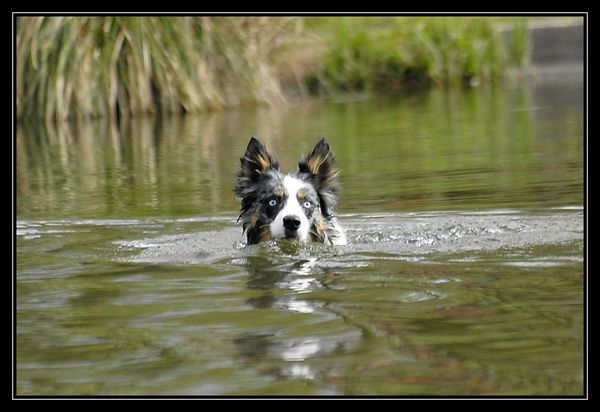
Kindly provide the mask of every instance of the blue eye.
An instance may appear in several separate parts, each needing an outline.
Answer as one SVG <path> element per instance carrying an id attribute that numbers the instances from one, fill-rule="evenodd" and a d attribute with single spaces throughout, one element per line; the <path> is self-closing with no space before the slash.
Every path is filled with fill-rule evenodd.
<path id="1" fill-rule="evenodd" d="M 310 208 L 312 205 L 313 204 L 309 201 L 304 201 L 303 206 L 306 208 Z"/>
<path id="2" fill-rule="evenodd" d="M 271 199 L 268 204 L 269 204 L 269 206 L 273 207 L 277 205 L 277 200 L 275 199 Z"/>

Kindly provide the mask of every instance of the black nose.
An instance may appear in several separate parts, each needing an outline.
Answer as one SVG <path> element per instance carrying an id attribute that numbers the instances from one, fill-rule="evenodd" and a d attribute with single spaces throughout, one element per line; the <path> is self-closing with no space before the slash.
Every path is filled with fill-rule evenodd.
<path id="1" fill-rule="evenodd" d="M 285 217 L 284 216 L 283 222 L 284 228 L 288 230 L 296 230 L 300 227 L 301 223 L 301 222 L 299 217 L 295 215 L 289 215 Z"/>

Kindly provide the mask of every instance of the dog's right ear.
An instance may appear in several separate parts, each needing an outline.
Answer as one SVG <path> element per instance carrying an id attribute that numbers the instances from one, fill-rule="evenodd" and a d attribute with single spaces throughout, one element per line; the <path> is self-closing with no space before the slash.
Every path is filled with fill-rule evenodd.
<path id="1" fill-rule="evenodd" d="M 262 174 L 268 170 L 279 171 L 279 164 L 278 160 L 273 158 L 268 152 L 264 144 L 260 142 L 257 138 L 252 137 L 249 142 L 244 156 L 240 158 L 241 168 L 237 176 L 237 186 L 242 187 L 247 186 L 258 181 Z"/>

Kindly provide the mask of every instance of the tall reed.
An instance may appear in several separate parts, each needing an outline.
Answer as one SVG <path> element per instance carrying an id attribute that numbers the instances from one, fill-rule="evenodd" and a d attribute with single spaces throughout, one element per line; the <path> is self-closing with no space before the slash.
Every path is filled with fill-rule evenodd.
<path id="1" fill-rule="evenodd" d="M 207 111 L 244 105 L 278 105 L 285 101 L 276 67 L 290 66 L 297 82 L 323 85 L 326 90 L 372 90 L 428 84 L 475 84 L 500 79 L 508 65 L 524 65 L 527 56 L 526 23 L 522 18 L 439 16 L 362 17 L 358 16 L 329 17 L 215 16 L 18 16 L 16 20 L 16 111 L 19 119 L 40 118 L 47 121 L 79 118 Z M 284 45 L 293 56 L 293 45 L 302 45 L 305 51 L 307 45 L 319 53 L 307 54 L 315 57 L 302 70 L 285 60 Z M 513 23 L 511 42 L 508 46 L 496 26 L 497 21 Z M 301 27 L 305 22 L 305 36 L 300 37 Z"/>
<path id="2" fill-rule="evenodd" d="M 285 100 L 272 67 L 272 55 L 296 35 L 294 19 L 290 17 L 151 16 L 18 16 L 16 20 L 17 45 L 16 50 L 16 109 L 18 118 L 42 118 L 46 121 L 105 116 L 125 116 L 162 113 L 203 111 L 246 104 L 278 104 Z"/>

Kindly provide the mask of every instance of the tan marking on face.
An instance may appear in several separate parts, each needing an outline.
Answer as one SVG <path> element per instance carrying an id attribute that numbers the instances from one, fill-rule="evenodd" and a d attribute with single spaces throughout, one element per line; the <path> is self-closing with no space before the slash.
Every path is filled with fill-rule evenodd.
<path id="1" fill-rule="evenodd" d="M 270 236 L 268 230 L 262 230 L 261 232 L 261 236 L 260 240 L 261 242 L 265 242 L 270 240 Z"/>
<path id="2" fill-rule="evenodd" d="M 251 227 L 254 227 L 256 224 L 258 220 L 258 219 L 256 211 L 250 216 Z"/>
<path id="3" fill-rule="evenodd" d="M 309 238 L 309 241 L 314 242 L 319 242 L 324 238 L 325 228 L 325 221 L 322 215 L 320 213 L 319 215 L 319 220 L 317 224 L 315 225 L 316 233 L 318 237 L 314 237 L 314 235 L 311 231 Z"/>
<path id="4" fill-rule="evenodd" d="M 268 227 L 262 228 L 257 228 L 258 218 L 256 210 L 252 215 L 250 215 L 251 228 L 256 229 L 258 229 L 260 234 L 259 237 L 259 242 L 262 242 L 270 240 L 270 236 L 269 234 Z"/>

